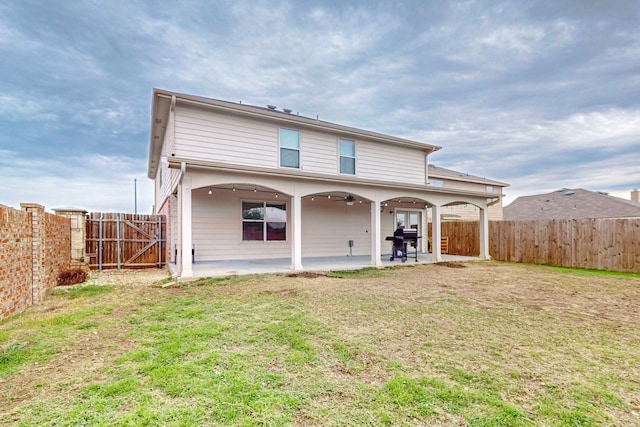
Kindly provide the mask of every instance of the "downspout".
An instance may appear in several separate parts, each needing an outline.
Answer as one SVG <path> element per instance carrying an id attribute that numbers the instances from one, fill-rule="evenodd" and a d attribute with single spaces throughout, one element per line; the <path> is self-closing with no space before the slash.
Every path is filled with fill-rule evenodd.
<path id="1" fill-rule="evenodd" d="M 495 199 L 491 202 L 487 203 L 487 207 L 492 206 L 496 204 L 502 200 L 502 195 L 499 195 L 495 197 Z"/>
<path id="2" fill-rule="evenodd" d="M 182 260 L 182 243 L 183 229 L 182 206 L 183 200 L 181 187 L 182 185 L 183 178 L 186 172 L 186 162 L 181 162 L 180 170 L 180 174 L 178 180 L 178 184 L 179 190 L 178 194 L 180 195 L 179 200 L 178 213 L 179 211 L 179 231 L 178 240 L 180 243 L 180 247 L 181 249 L 179 254 L 177 254 L 176 265 L 176 277 L 180 277 L 182 274 L 182 267 L 183 269 Z"/>
<path id="3" fill-rule="evenodd" d="M 169 119 L 169 123 L 168 123 L 171 127 L 171 131 L 169 147 L 169 152 L 171 155 L 175 155 L 175 116 L 176 96 L 172 95 L 171 99 Z"/>

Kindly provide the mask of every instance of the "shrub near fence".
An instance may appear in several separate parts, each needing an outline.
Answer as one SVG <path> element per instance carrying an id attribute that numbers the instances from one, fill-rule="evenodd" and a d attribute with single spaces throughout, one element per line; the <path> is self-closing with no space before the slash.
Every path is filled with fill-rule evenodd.
<path id="1" fill-rule="evenodd" d="M 537 221 L 490 221 L 489 226 L 489 251 L 492 258 L 497 260 L 555 265 L 570 267 L 640 273 L 640 219 L 588 219 Z M 442 236 L 449 236 L 449 254 L 478 256 L 479 240 L 479 228 L 477 222 L 442 222 Z"/>

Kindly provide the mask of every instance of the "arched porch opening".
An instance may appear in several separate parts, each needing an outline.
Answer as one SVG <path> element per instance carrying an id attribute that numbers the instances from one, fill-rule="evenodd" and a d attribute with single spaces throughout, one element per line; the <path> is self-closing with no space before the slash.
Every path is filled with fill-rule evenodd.
<path id="1" fill-rule="evenodd" d="M 191 220 L 192 262 L 202 262 L 235 259 L 255 259 L 289 257 L 291 252 L 290 245 L 291 230 L 290 225 L 291 196 L 276 188 L 245 182 L 226 182 L 202 186 L 191 190 Z"/>
<path id="2" fill-rule="evenodd" d="M 420 197 L 403 195 L 399 195 L 385 200 L 381 202 L 381 222 L 383 245 L 383 254 L 391 253 L 393 246 L 391 238 L 399 227 L 416 230 L 416 232 L 419 237 L 417 244 L 418 253 L 425 254 L 429 252 L 430 231 L 428 227 L 428 214 L 433 205 L 429 200 Z"/>
<path id="3" fill-rule="evenodd" d="M 440 213 L 442 238 L 446 243 L 449 254 L 463 256 L 470 256 L 488 259 L 488 213 L 487 207 L 473 201 L 465 200 L 457 200 L 445 204 L 440 207 Z"/>
<path id="4" fill-rule="evenodd" d="M 355 192 L 350 192 L 339 190 L 323 191 L 314 192 L 301 197 L 301 210 L 302 214 L 301 227 L 301 249 L 302 257 L 308 258 L 317 257 L 346 257 L 371 256 L 372 231 L 371 226 L 371 200 Z"/>

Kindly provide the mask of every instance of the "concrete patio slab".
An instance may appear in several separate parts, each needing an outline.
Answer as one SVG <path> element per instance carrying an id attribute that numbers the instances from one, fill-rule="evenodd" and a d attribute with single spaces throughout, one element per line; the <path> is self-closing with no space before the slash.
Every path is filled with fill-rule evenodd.
<path id="1" fill-rule="evenodd" d="M 277 273 L 295 273 L 291 268 L 291 258 L 275 258 L 273 259 L 233 260 L 209 261 L 196 261 L 193 265 L 194 278 L 203 277 L 221 277 L 235 275 L 243 275 Z M 371 267 L 371 258 L 367 256 L 335 256 L 333 257 L 310 257 L 302 259 L 303 271 L 322 271 L 353 270 Z M 450 255 L 442 255 L 442 260 L 452 262 L 459 261 L 480 260 L 476 257 L 470 257 Z M 434 263 L 433 256 L 429 254 L 419 254 L 417 264 L 423 264 Z M 382 257 L 382 267 L 404 264 L 398 260 L 390 261 L 388 254 Z M 175 275 L 176 265 L 169 263 L 171 274 Z M 416 264 L 415 259 L 409 258 L 405 264 Z"/>

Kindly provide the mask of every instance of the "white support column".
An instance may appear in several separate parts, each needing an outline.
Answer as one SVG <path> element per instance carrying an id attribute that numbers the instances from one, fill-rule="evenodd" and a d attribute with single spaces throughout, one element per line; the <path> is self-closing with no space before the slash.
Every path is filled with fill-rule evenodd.
<path id="1" fill-rule="evenodd" d="M 371 223 L 370 227 L 371 249 L 371 265 L 378 267 L 382 266 L 381 253 L 381 226 L 380 203 L 379 201 L 371 201 Z"/>
<path id="2" fill-rule="evenodd" d="M 441 248 L 441 228 L 440 207 L 435 204 L 432 207 L 432 252 L 434 261 L 438 262 L 442 261 Z"/>
<path id="3" fill-rule="evenodd" d="M 487 208 L 480 208 L 479 229 L 480 244 L 479 253 L 479 257 L 486 260 L 491 259 L 489 251 L 489 228 L 488 213 Z"/>
<path id="4" fill-rule="evenodd" d="M 176 223 L 174 224 L 176 232 L 176 238 L 174 243 L 175 247 L 175 260 L 176 268 L 175 272 L 177 277 L 179 277 L 182 270 L 181 246 L 182 244 L 182 208 L 181 210 L 182 199 L 180 195 L 182 191 L 180 185 L 178 185 L 177 205 L 176 212 Z"/>
<path id="5" fill-rule="evenodd" d="M 179 277 L 193 277 L 192 256 L 192 198 L 191 179 L 190 175 L 186 174 L 182 178 L 181 184 L 179 186 L 180 210 L 180 226 L 181 236 L 180 240 L 181 246 L 179 255 L 181 260 L 181 269 L 179 269 Z"/>
<path id="6" fill-rule="evenodd" d="M 428 232 L 428 211 L 426 207 L 421 213 L 421 226 L 420 226 L 422 233 L 422 239 L 420 239 L 420 249 L 423 254 L 428 254 L 428 237 L 429 239 Z"/>
<path id="7" fill-rule="evenodd" d="M 298 271 L 303 270 L 302 259 L 302 220 L 301 197 L 296 195 L 291 198 L 291 226 L 290 228 L 292 233 L 291 242 L 291 270 Z"/>

